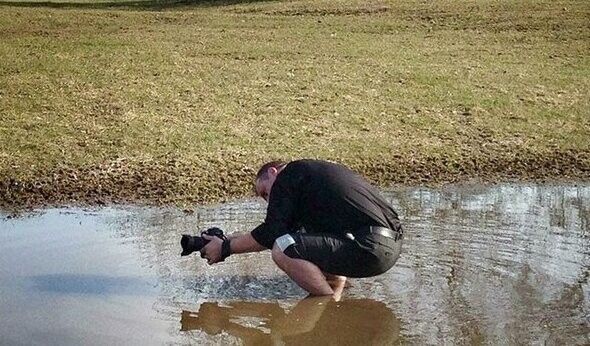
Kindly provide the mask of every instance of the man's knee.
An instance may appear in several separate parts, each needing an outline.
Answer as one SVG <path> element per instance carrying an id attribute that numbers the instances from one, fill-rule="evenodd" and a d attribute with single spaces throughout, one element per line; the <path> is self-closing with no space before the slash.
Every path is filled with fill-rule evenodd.
<path id="1" fill-rule="evenodd" d="M 273 261 L 275 261 L 276 262 L 281 260 L 283 255 L 284 256 L 285 256 L 282 251 L 279 247 L 276 242 L 273 245 L 271 252 Z"/>
<path id="2" fill-rule="evenodd" d="M 278 265 L 280 265 L 292 259 L 292 257 L 288 256 L 283 250 L 282 248 L 275 243 L 271 251 L 273 261 Z"/>
<path id="3" fill-rule="evenodd" d="M 293 251 L 293 247 L 296 243 L 295 239 L 290 234 L 286 234 L 276 239 L 276 240 L 271 251 L 272 255 L 272 259 L 278 264 L 279 263 L 294 257 L 289 253 Z"/>

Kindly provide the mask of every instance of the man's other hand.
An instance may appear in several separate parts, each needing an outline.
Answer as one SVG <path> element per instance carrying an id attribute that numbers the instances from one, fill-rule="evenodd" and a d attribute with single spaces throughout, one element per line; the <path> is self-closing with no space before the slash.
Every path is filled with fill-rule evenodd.
<path id="1" fill-rule="evenodd" d="M 221 257 L 221 249 L 223 241 L 219 237 L 215 236 L 211 236 L 206 234 L 202 234 L 203 238 L 209 241 L 207 245 L 204 246 L 201 250 L 201 257 L 207 259 L 209 265 L 219 262 Z"/>

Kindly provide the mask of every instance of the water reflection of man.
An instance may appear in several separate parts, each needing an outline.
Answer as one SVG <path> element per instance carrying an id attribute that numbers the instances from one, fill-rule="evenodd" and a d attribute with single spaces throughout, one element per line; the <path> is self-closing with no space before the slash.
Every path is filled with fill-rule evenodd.
<path id="1" fill-rule="evenodd" d="M 316 160 L 301 160 L 288 163 L 280 161 L 269 162 L 260 168 L 255 181 L 256 194 L 268 201 L 267 215 L 264 222 L 249 233 L 231 237 L 226 242 L 216 237 L 205 236 L 210 242 L 201 250 L 201 254 L 211 264 L 221 261 L 231 254 L 254 252 L 272 248 L 272 258 L 283 271 L 300 286 L 312 295 L 331 295 L 338 299 L 348 277 L 369 277 L 381 274 L 390 269 L 397 260 L 401 252 L 402 229 L 397 214 L 374 187 L 357 174 L 342 165 Z"/>
<path id="2" fill-rule="evenodd" d="M 337 302 L 328 297 L 304 298 L 287 313 L 278 303 L 232 302 L 220 307 L 217 303 L 202 303 L 198 312 L 183 311 L 181 317 L 181 331 L 200 330 L 210 335 L 215 335 L 224 332 L 239 338 L 245 345 L 262 345 L 281 344 L 304 345 L 394 345 L 400 343 L 400 322 L 389 308 L 384 303 L 368 299 L 344 300 Z"/>

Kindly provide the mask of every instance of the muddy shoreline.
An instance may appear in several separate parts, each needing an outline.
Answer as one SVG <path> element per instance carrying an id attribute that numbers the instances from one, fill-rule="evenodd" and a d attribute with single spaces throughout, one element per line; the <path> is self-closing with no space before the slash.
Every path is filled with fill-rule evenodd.
<path id="1" fill-rule="evenodd" d="M 176 205 L 188 207 L 195 204 L 204 204 L 221 202 L 253 195 L 252 180 L 260 162 L 251 162 L 243 155 L 235 155 L 221 159 L 191 162 L 175 158 L 163 158 L 152 160 L 118 159 L 105 164 L 88 167 L 62 167 L 50 172 L 28 172 L 22 177 L 15 177 L 7 172 L 0 172 L 0 209 L 15 211 L 26 209 L 69 205 L 88 206 L 119 204 L 160 205 Z M 381 159 L 343 161 L 338 159 L 331 159 L 347 165 L 381 188 L 389 188 L 398 186 L 437 185 L 470 181 L 481 183 L 492 183 L 512 181 L 585 181 L 590 179 L 590 152 L 560 151 L 539 154 L 523 152 L 519 153 L 508 152 L 494 155 L 465 156 L 456 158 L 431 156 L 427 157 L 409 157 L 395 154 Z"/>

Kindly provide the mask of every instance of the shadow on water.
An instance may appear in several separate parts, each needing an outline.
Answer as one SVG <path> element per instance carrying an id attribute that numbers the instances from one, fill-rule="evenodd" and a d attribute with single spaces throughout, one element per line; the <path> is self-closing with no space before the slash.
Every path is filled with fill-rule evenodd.
<path id="1" fill-rule="evenodd" d="M 31 288 L 35 291 L 68 295 L 73 294 L 96 295 L 102 296 L 107 295 L 140 295 L 151 291 L 151 285 L 146 281 L 139 278 L 129 277 L 119 277 L 100 275 L 66 274 L 53 274 L 49 275 L 41 275 L 29 277 L 33 284 Z"/>
<path id="2" fill-rule="evenodd" d="M 195 330 L 203 331 L 211 336 L 226 333 L 238 338 L 244 345 L 262 345 L 281 344 L 304 345 L 318 344 L 325 345 L 360 345 L 364 344 L 377 345 L 393 345 L 402 343 L 400 322 L 391 309 L 381 302 L 370 299 L 354 299 L 337 302 L 326 297 L 313 297 L 301 300 L 291 309 L 287 311 L 277 303 L 235 301 L 222 304 L 215 302 L 208 302 L 201 304 L 198 312 L 183 310 L 181 314 L 181 331 L 185 332 Z"/>
<path id="3" fill-rule="evenodd" d="M 195 7 L 216 7 L 263 2 L 269 2 L 274 0 L 161 0 L 148 0 L 144 1 L 122 1 L 100 2 L 62 2 L 40 1 L 0 1 L 0 6 L 13 7 L 38 8 L 69 9 L 120 9 L 143 10 L 165 10 L 178 8 Z"/>

